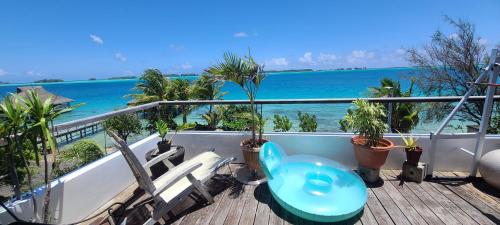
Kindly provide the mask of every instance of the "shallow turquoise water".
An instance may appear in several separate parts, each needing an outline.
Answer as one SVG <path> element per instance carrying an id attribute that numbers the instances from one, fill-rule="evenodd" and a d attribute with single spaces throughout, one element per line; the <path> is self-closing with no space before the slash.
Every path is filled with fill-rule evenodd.
<path id="1" fill-rule="evenodd" d="M 278 73 L 269 74 L 262 84 L 259 94 L 257 99 L 287 99 L 320 98 L 361 97 L 367 97 L 367 87 L 378 86 L 381 78 L 386 77 L 401 80 L 403 87 L 407 87 L 409 83 L 408 77 L 415 76 L 415 70 L 408 68 L 393 68 L 391 69 L 377 69 L 341 71 L 296 72 Z M 108 81 L 81 81 L 45 84 L 35 84 L 41 85 L 49 91 L 75 100 L 74 104 L 81 103 L 86 104 L 72 112 L 65 114 L 55 122 L 59 123 L 82 118 L 107 112 L 126 107 L 126 103 L 132 99 L 124 97 L 134 92 L 133 88 L 137 80 L 110 80 Z M 338 122 L 344 115 L 348 104 L 324 104 L 322 105 L 265 105 L 263 109 L 264 117 L 268 118 L 266 129 L 272 130 L 272 118 L 274 114 L 281 114 L 289 116 L 294 121 L 298 120 L 297 111 L 313 113 L 317 116 L 318 124 L 318 131 L 338 131 Z M 224 99 L 246 99 L 246 95 L 242 92 L 240 88 L 232 83 L 226 83 L 223 90 L 228 92 Z M 5 95 L 10 92 L 15 92 L 15 88 L 20 84 L 12 84 L 8 85 L 0 85 L 0 95 Z M 204 112 L 203 107 L 193 112 L 190 117 L 190 121 L 200 121 L 200 114 Z M 415 131 L 428 133 L 429 125 L 421 124 Z M 298 124 L 294 123 L 292 131 L 298 131 Z M 184 79 L 196 80 L 196 77 L 185 77 Z M 25 86 L 34 84 L 21 84 Z"/>

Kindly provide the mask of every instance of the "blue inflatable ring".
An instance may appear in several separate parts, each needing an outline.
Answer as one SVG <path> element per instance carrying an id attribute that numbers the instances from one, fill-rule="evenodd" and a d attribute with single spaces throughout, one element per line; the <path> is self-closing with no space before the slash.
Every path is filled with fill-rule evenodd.
<path id="1" fill-rule="evenodd" d="M 259 154 L 259 159 L 262 169 L 268 178 L 268 185 L 273 196 L 280 205 L 287 210 L 295 215 L 312 221 L 323 222 L 335 222 L 348 219 L 356 215 L 363 209 L 367 199 L 367 189 L 362 179 L 349 168 L 329 159 L 312 155 L 303 154 L 297 155 L 287 156 L 280 146 L 272 142 L 268 142 L 263 145 Z"/>

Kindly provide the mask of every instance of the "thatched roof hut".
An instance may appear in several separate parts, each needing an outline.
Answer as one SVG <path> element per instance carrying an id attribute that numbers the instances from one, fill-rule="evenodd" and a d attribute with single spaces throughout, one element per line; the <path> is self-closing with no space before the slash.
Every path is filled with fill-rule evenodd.
<path id="1" fill-rule="evenodd" d="M 17 95 L 22 96 L 20 97 L 25 97 L 28 95 L 28 91 L 36 91 L 40 97 L 41 100 L 44 101 L 50 97 L 52 98 L 52 104 L 56 106 L 60 105 L 62 106 L 67 105 L 75 100 L 68 98 L 51 93 L 46 90 L 41 86 L 23 86 L 21 87 L 17 87 L 16 89 Z"/>

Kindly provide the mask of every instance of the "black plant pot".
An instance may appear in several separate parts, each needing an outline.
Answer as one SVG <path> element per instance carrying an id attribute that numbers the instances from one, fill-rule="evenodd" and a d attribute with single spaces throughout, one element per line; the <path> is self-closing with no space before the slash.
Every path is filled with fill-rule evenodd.
<path id="1" fill-rule="evenodd" d="M 184 160 L 185 151 L 184 147 L 180 146 L 172 145 L 170 149 L 176 148 L 177 152 L 167 158 L 174 166 L 181 164 Z M 153 180 L 159 177 L 168 171 L 168 167 L 162 162 L 158 162 L 158 163 L 150 167 L 150 168 L 152 175 L 151 177 Z M 161 154 L 159 149 L 155 149 L 148 152 L 147 152 L 145 156 L 147 161 L 149 161 Z"/>
<path id="2" fill-rule="evenodd" d="M 160 154 L 165 152 L 169 151 L 171 147 L 171 143 L 170 143 L 167 141 L 159 141 L 161 142 L 157 142 L 158 150 L 158 151 Z"/>

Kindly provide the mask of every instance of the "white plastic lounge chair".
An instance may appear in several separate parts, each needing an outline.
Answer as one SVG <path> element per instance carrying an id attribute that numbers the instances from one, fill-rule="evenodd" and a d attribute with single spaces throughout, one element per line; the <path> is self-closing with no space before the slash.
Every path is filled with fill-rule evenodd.
<path id="1" fill-rule="evenodd" d="M 170 210 L 185 199 L 195 188 L 209 203 L 213 203 L 213 199 L 204 184 L 206 182 L 216 174 L 217 170 L 234 160 L 234 158 L 224 158 L 213 152 L 205 152 L 174 167 L 174 165 L 168 161 L 167 157 L 174 154 L 176 150 L 167 151 L 156 157 L 142 166 L 140 162 L 125 142 L 113 132 L 108 131 L 109 135 L 117 142 L 118 148 L 122 153 L 133 173 L 140 187 L 148 194 L 152 196 L 154 202 L 152 206 L 153 210 L 151 217 L 145 224 L 153 224 L 161 218 L 165 217 Z M 155 180 L 151 180 L 149 167 L 163 161 L 170 170 Z"/>

